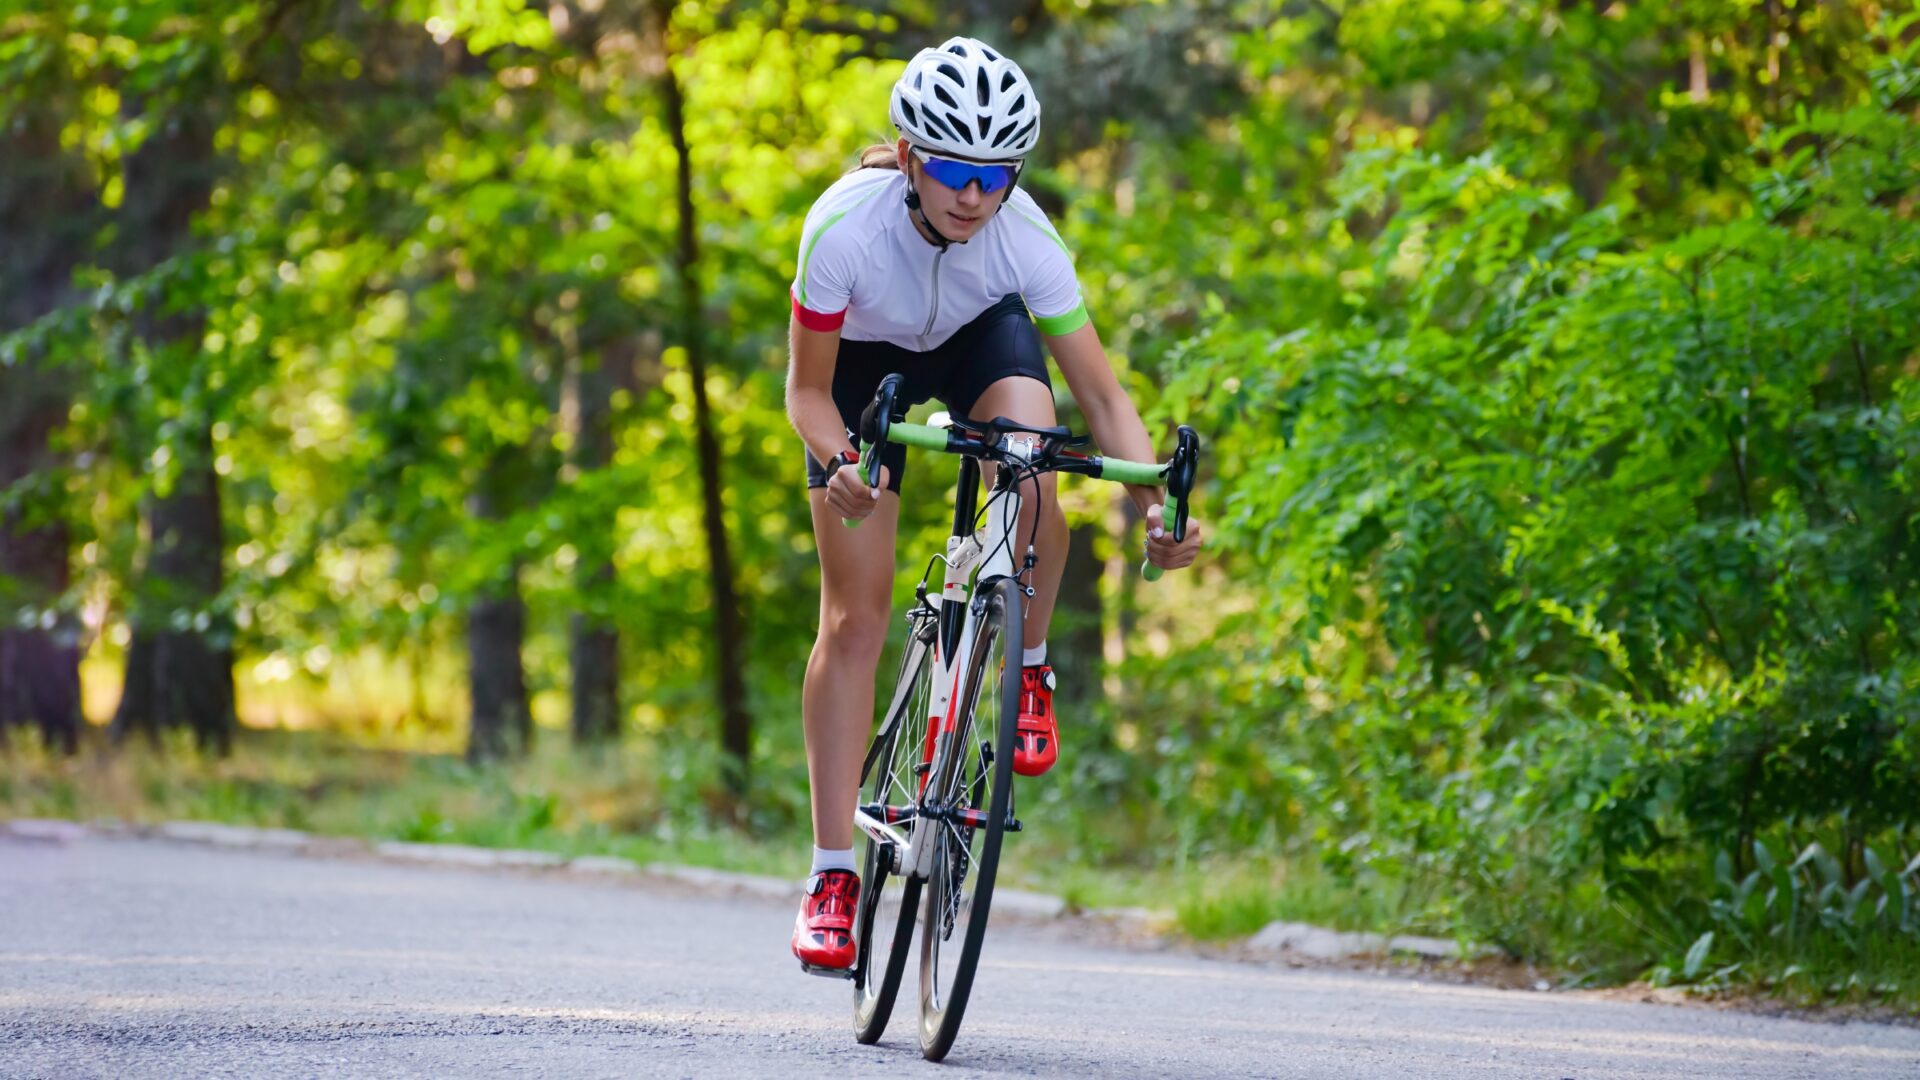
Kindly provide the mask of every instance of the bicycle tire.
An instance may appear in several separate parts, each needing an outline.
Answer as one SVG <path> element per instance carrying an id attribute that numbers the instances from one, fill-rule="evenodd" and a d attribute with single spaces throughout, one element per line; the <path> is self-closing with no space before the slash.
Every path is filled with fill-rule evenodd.
<path id="1" fill-rule="evenodd" d="M 865 836 L 861 895 L 855 922 L 856 962 L 853 979 L 855 1033 L 859 1043 L 870 1044 L 880 1039 L 890 1018 L 910 950 L 922 883 L 882 863 L 882 845 Z M 917 793 L 914 769 L 927 729 L 933 670 L 931 637 L 929 622 L 913 621 L 894 694 L 888 698 L 893 711 L 883 719 L 866 756 L 860 786 L 870 802 L 900 805 L 912 802 Z M 911 681 L 914 685 L 903 695 L 899 688 Z M 889 925 L 888 910 L 897 909 Z"/>
<path id="2" fill-rule="evenodd" d="M 943 842 L 934 855 L 934 871 L 922 892 L 920 1045 L 927 1061 L 942 1061 L 957 1036 L 972 989 L 987 926 L 999 854 L 1011 805 L 1013 739 L 1019 705 L 1024 611 L 1018 582 L 1001 578 L 987 597 L 956 711 L 956 731 L 964 736 L 953 740 L 935 768 L 939 796 L 965 809 L 987 811 L 983 824 L 969 829 L 950 821 L 937 834 Z M 957 937 L 959 945 L 950 969 L 943 971 L 943 947 L 951 947 Z"/>

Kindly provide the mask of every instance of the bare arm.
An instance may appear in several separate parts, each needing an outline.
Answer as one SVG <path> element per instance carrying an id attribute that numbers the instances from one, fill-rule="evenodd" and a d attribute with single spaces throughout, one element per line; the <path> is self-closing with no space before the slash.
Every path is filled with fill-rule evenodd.
<path id="1" fill-rule="evenodd" d="M 832 397 L 832 383 L 840 340 L 840 331 L 813 331 L 790 318 L 790 361 L 785 400 L 790 422 L 816 460 L 824 463 L 846 451 L 854 450 Z M 827 488 L 828 502 L 845 518 L 860 519 L 871 515 L 880 491 L 888 484 L 887 471 L 883 466 L 880 487 L 868 489 L 858 469 L 841 468 L 834 473 Z"/>
<path id="2" fill-rule="evenodd" d="M 843 451 L 854 449 L 846 436 L 838 410 L 832 399 L 831 390 L 840 339 L 840 331 L 814 331 L 803 327 L 797 319 L 790 318 L 790 360 L 785 399 L 787 413 L 792 425 L 816 460 L 824 462 Z"/>
<path id="3" fill-rule="evenodd" d="M 1103 454 L 1127 460 L 1147 462 L 1160 460 L 1134 403 L 1119 384 L 1091 321 L 1069 333 L 1046 340 Z M 1148 555 L 1154 563 L 1170 570 L 1191 564 L 1203 540 L 1199 521 L 1190 517 L 1185 541 L 1176 544 L 1170 534 L 1155 535 L 1162 532 L 1163 493 L 1156 487 L 1129 484 L 1125 489 L 1149 527 Z"/>

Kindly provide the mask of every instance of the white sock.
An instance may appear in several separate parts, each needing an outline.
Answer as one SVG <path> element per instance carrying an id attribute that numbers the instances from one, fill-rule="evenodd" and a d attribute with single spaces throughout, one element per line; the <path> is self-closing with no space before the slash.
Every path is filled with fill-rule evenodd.
<path id="1" fill-rule="evenodd" d="M 1031 667 L 1046 664 L 1047 650 L 1047 643 L 1043 640 L 1040 644 L 1034 647 L 1024 649 L 1022 666 Z"/>
<path id="2" fill-rule="evenodd" d="M 813 850 L 811 874 L 817 874 L 827 870 L 836 870 L 857 871 L 853 849 L 837 850 L 824 849 L 816 846 Z"/>

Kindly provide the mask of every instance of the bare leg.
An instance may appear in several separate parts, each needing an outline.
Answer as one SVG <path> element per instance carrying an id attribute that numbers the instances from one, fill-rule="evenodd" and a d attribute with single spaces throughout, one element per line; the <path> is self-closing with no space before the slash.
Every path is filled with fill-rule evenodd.
<path id="1" fill-rule="evenodd" d="M 806 669 L 802 703 L 815 845 L 823 849 L 844 850 L 853 847 L 852 817 L 857 800 L 860 768 L 874 720 L 875 675 L 889 623 L 899 505 L 898 496 L 883 490 L 878 509 L 856 529 L 848 529 L 826 503 L 823 489 L 808 490 L 815 536 L 822 569 L 820 631 Z"/>
<path id="2" fill-rule="evenodd" d="M 1022 509 L 1015 553 L 1016 567 L 1024 559 L 1026 543 L 1038 513 L 1038 531 L 1032 540 L 1037 562 L 1031 583 L 1036 593 L 1029 602 L 1023 638 L 1031 648 L 1045 640 L 1056 601 L 1067 552 L 1069 535 L 1063 512 L 1056 497 L 1057 475 L 1049 473 L 1040 478 L 1038 499 L 1031 484 L 1022 485 Z M 1038 380 L 1023 376 L 1012 376 L 992 383 L 971 408 L 972 420 L 986 420 L 1000 415 L 1029 426 L 1050 426 L 1057 423 L 1052 389 Z M 992 483 L 993 466 L 982 469 L 988 484 Z"/>

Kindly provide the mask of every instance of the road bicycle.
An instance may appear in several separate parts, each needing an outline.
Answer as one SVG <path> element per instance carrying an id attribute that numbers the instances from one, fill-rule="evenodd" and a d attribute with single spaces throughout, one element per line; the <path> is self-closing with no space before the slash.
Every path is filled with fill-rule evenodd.
<path id="1" fill-rule="evenodd" d="M 852 970 L 856 1035 L 862 1044 L 878 1041 L 891 1015 L 918 924 L 920 949 L 920 1046 L 927 1060 L 942 1060 L 957 1035 L 980 957 L 1003 836 L 1024 829 L 1016 811 L 1011 771 L 1015 723 L 1020 707 L 1023 616 L 1035 560 L 1031 531 L 1023 548 L 1016 543 L 1023 487 L 1048 472 L 1074 473 L 1124 483 L 1166 486 L 1174 538 L 1183 541 L 1199 451 L 1198 435 L 1182 425 L 1173 458 L 1165 464 L 1129 462 L 1080 452 L 1090 440 L 1060 427 L 1035 428 L 1001 418 L 983 422 L 937 414 L 928 425 L 906 424 L 895 402 L 904 376 L 885 378 L 860 420 L 868 485 L 878 487 L 881 450 L 888 442 L 959 455 L 953 528 L 944 551 L 931 557 L 905 616 L 907 638 L 897 679 L 864 760 L 855 825 L 865 836 L 861 896 L 855 920 L 856 962 Z M 997 466 L 986 504 L 976 515 L 982 461 Z M 937 594 L 930 596 L 928 582 L 937 564 L 946 568 Z M 1160 569 L 1144 563 L 1142 575 L 1155 581 Z"/>

